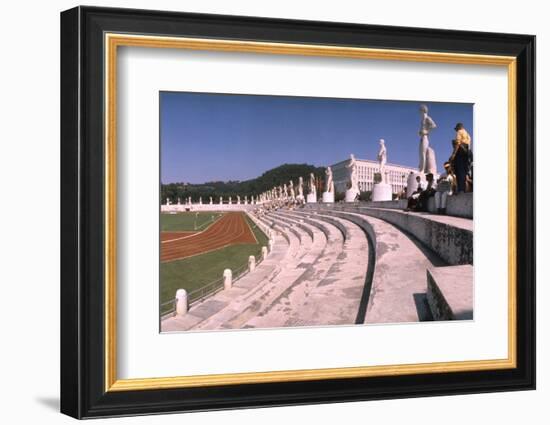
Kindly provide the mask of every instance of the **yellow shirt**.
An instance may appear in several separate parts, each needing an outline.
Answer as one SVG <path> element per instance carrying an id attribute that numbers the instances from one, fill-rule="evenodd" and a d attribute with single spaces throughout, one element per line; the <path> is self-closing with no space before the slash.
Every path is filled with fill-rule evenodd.
<path id="1" fill-rule="evenodd" d="M 464 144 L 469 146 L 471 141 L 471 138 L 468 132 L 463 128 L 459 129 L 456 133 L 456 141 L 460 144 Z"/>

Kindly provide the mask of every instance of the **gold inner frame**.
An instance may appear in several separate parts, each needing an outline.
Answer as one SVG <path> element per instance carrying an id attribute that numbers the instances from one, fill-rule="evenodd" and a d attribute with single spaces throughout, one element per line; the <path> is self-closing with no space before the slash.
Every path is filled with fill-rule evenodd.
<path id="1" fill-rule="evenodd" d="M 491 370 L 515 368 L 517 363 L 516 350 L 516 260 L 517 256 L 516 211 L 516 58 L 512 56 L 501 56 L 350 47 L 189 38 L 151 36 L 105 33 L 105 135 L 105 283 L 105 391 L 124 391 L 226 385 L 364 377 Z M 352 367 L 203 375 L 141 378 L 137 379 L 118 379 L 116 371 L 117 354 L 116 321 L 116 267 L 117 263 L 116 220 L 116 182 L 117 49 L 121 46 L 239 52 L 311 56 L 317 56 L 400 61 L 502 66 L 507 68 L 508 76 L 508 357 L 504 359 Z"/>

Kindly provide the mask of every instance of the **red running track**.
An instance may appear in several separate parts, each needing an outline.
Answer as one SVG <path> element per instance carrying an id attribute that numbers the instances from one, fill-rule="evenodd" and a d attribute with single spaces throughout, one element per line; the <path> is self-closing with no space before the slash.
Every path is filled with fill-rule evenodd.
<path id="1" fill-rule="evenodd" d="M 224 215 L 204 231 L 188 235 L 184 235 L 180 238 L 168 238 L 168 240 L 161 235 L 161 262 L 177 260 L 215 250 L 232 244 L 251 243 L 257 243 L 256 239 L 242 212 L 229 212 Z"/>
<path id="2" fill-rule="evenodd" d="M 162 231 L 160 235 L 161 242 L 164 242 L 182 238 L 187 237 L 189 236 L 198 233 L 195 231 Z"/>

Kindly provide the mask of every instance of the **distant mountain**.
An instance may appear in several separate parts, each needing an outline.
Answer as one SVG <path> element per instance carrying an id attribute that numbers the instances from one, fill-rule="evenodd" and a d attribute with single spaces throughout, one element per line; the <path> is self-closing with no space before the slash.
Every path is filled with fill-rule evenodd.
<path id="1" fill-rule="evenodd" d="M 203 202 L 208 202 L 210 196 L 214 197 L 214 202 L 219 201 L 219 197 L 223 196 L 225 200 L 229 196 L 236 198 L 237 195 L 242 198 L 245 196 L 256 196 L 279 185 L 288 184 L 291 179 L 296 187 L 300 175 L 304 180 L 304 186 L 307 186 L 310 173 L 314 173 L 318 181 L 324 177 L 325 167 L 317 167 L 307 164 L 284 164 L 265 172 L 259 177 L 247 181 L 208 182 L 200 184 L 179 183 L 161 184 L 161 195 L 162 203 L 165 203 L 167 198 L 170 198 L 171 203 L 176 203 L 178 198 L 183 202 L 191 195 L 193 202 L 197 202 L 199 197 L 202 197 Z"/>

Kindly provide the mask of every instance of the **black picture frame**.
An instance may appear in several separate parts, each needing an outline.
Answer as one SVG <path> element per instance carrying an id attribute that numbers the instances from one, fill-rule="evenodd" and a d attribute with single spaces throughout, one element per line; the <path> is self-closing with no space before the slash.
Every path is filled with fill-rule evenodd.
<path id="1" fill-rule="evenodd" d="M 535 389 L 535 37 L 530 35 L 504 34 L 260 18 L 90 7 L 77 7 L 61 13 L 61 387 L 61 413 L 80 418 L 305 404 Z M 105 253 L 104 228 L 105 153 L 102 141 L 104 134 L 104 36 L 106 32 L 129 33 L 321 45 L 515 56 L 517 60 L 517 366 L 512 369 L 305 381 L 113 392 L 105 391 L 104 288 Z"/>

